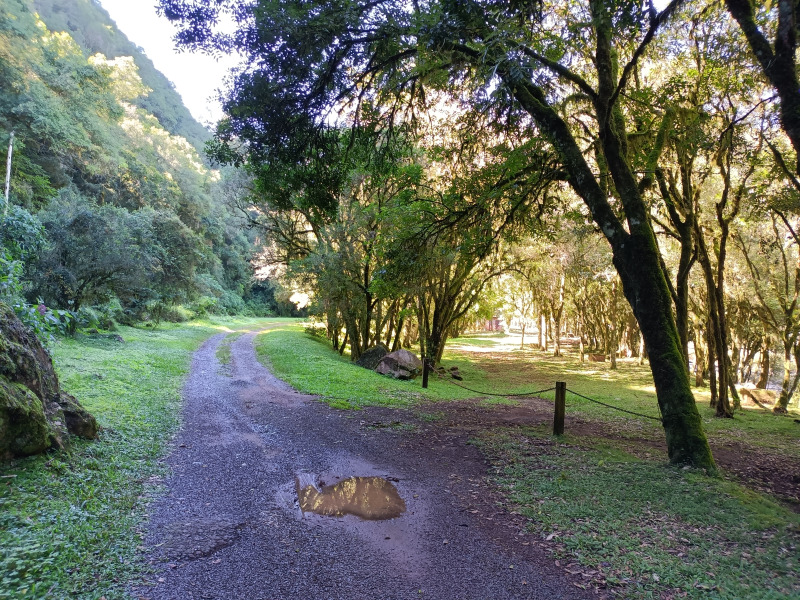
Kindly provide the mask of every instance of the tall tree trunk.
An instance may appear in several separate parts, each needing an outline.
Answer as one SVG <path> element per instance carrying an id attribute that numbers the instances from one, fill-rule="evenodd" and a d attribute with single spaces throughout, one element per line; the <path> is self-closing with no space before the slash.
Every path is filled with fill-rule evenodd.
<path id="1" fill-rule="evenodd" d="M 548 341 L 547 320 L 545 314 L 541 312 L 540 316 L 539 339 L 539 346 L 541 350 L 546 352 L 548 349 Z"/>
<path id="2" fill-rule="evenodd" d="M 708 339 L 709 349 L 709 368 L 711 392 L 711 406 L 715 408 L 717 417 L 728 417 L 732 416 L 728 393 L 728 385 L 729 365 L 727 341 L 724 326 L 724 300 L 719 298 L 720 290 L 714 279 L 714 274 L 709 255 L 702 232 L 697 230 L 697 240 L 698 258 L 705 278 L 707 295 L 707 308 L 709 315 Z"/>
<path id="3" fill-rule="evenodd" d="M 769 380 L 770 368 L 770 361 L 769 338 L 765 336 L 762 341 L 760 363 L 761 372 L 756 387 L 758 389 L 766 389 Z"/>
<path id="4" fill-rule="evenodd" d="M 639 331 L 639 346 L 638 365 L 643 366 L 646 353 L 645 344 L 643 335 Z"/>
<path id="5" fill-rule="evenodd" d="M 695 329 L 694 340 L 695 368 L 695 387 L 705 387 L 704 374 L 707 362 L 707 359 L 704 351 L 703 336 L 704 335 L 702 330 L 699 326 Z"/>
<path id="6" fill-rule="evenodd" d="M 609 339 L 610 369 L 617 370 L 617 353 L 619 348 L 618 329 L 618 323 L 617 288 L 617 282 L 615 278 L 612 282 L 611 297 L 611 304 L 609 318 Z"/>
<path id="7" fill-rule="evenodd" d="M 563 313 L 564 303 L 565 276 L 562 272 L 560 279 L 558 301 L 553 311 L 554 327 L 554 345 L 555 347 L 554 356 L 559 357 L 561 356 L 561 344 L 560 342 L 562 327 L 561 321 Z"/>
<path id="8" fill-rule="evenodd" d="M 714 331 L 714 326 L 709 316 L 709 321 L 706 330 L 706 335 L 708 355 L 708 368 L 710 395 L 710 407 L 716 408 L 718 401 L 717 371 L 716 342 L 716 335 Z"/>
<path id="9" fill-rule="evenodd" d="M 391 346 L 391 351 L 393 352 L 401 348 L 401 337 L 403 330 L 405 322 L 405 317 L 401 316 L 398 321 L 395 337 L 393 342 Z"/>
<path id="10" fill-rule="evenodd" d="M 774 411 L 780 413 L 786 412 L 789 400 L 789 393 L 791 378 L 791 350 L 784 341 L 784 371 L 780 395 L 778 400 L 774 408 Z"/>

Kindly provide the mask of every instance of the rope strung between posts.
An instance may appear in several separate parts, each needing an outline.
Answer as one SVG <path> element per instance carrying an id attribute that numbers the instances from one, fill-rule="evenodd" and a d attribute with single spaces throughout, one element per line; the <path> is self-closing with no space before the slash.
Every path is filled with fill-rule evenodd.
<path id="1" fill-rule="evenodd" d="M 645 418 L 653 420 L 660 422 L 663 422 L 661 418 L 643 414 L 617 407 L 600 401 L 583 395 L 573 391 L 574 390 L 567 389 L 566 391 L 571 393 L 574 395 L 586 400 L 618 411 Z"/>
<path id="2" fill-rule="evenodd" d="M 450 379 L 446 379 L 446 375 L 437 373 L 438 378 L 442 379 L 446 382 L 471 392 L 486 396 L 505 397 L 527 397 L 534 396 L 551 391 L 555 390 L 555 387 L 529 392 L 521 393 L 508 394 L 487 392 L 473 389 L 455 382 Z"/>
<path id="3" fill-rule="evenodd" d="M 555 387 L 525 393 L 505 394 L 487 392 L 473 389 L 445 378 L 446 382 L 468 391 L 482 395 L 501 397 L 529 397 L 534 396 L 555 390 Z M 662 418 L 632 411 L 611 405 L 583 395 L 567 388 L 567 391 L 572 394 L 588 401 L 625 413 L 657 421 L 662 423 Z M 438 374 L 439 379 L 444 379 L 446 375 Z"/>

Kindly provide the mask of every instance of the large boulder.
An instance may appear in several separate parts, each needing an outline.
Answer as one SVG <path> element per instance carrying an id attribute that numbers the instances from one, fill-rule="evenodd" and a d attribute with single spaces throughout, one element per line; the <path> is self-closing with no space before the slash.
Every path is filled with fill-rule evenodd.
<path id="1" fill-rule="evenodd" d="M 7 305 L 0 303 L 0 459 L 36 454 L 51 448 L 64 448 L 68 441 L 68 433 L 91 439 L 97 436 L 98 425 L 94 417 L 84 409 L 76 399 L 60 390 L 59 383 L 50 356 L 40 342 L 20 321 Z"/>
<path id="2" fill-rule="evenodd" d="M 423 365 L 422 361 L 413 353 L 404 349 L 400 349 L 383 357 L 375 369 L 377 373 L 402 380 L 408 380 L 413 379 L 422 373 Z"/>
<path id="3" fill-rule="evenodd" d="M 361 355 L 355 362 L 355 364 L 362 367 L 370 370 L 374 370 L 382 359 L 388 354 L 388 350 L 384 345 L 380 344 L 378 346 L 368 349 L 364 352 Z"/>

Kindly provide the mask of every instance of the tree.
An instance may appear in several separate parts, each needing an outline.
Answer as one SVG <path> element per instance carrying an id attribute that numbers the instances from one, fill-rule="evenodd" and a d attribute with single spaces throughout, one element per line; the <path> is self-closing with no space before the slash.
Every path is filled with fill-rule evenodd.
<path id="1" fill-rule="evenodd" d="M 785 228 L 776 215 L 772 215 L 771 224 L 757 223 L 748 232 L 735 238 L 738 246 L 743 255 L 750 273 L 755 294 L 755 316 L 782 342 L 784 358 L 784 372 L 779 400 L 774 407 L 775 412 L 785 413 L 800 380 L 800 258 L 797 241 L 790 232 L 797 230 L 797 218 Z M 791 370 L 793 358 L 795 363 L 795 374 L 792 378 Z"/>
<path id="2" fill-rule="evenodd" d="M 573 191 L 579 196 L 612 248 L 614 263 L 647 345 L 671 461 L 715 468 L 694 401 L 672 311 L 672 302 L 647 206 L 627 154 L 628 132 L 624 106 L 628 84 L 650 42 L 680 4 L 675 0 L 662 12 L 632 9 L 630 3 L 595 0 L 557 4 L 444 1 L 427 3 L 361 2 L 256 3 L 254 11 L 224 0 L 209 6 L 179 0 L 161 0 L 162 12 L 185 26 L 177 39 L 188 47 L 236 48 L 250 55 L 253 67 L 239 73 L 225 105 L 231 117 L 221 132 L 223 139 L 244 138 L 255 161 L 313 144 L 336 110 L 349 101 L 357 115 L 359 100 L 374 94 L 387 108 L 387 116 L 414 118 L 414 110 L 430 87 L 444 93 L 458 85 L 459 99 L 466 109 L 491 112 L 503 127 L 545 137 L 557 154 Z M 216 37 L 210 24 L 220 8 L 232 11 L 243 35 Z M 576 96 L 591 109 L 572 119 L 567 104 Z M 600 159 L 599 167 L 589 158 L 584 140 L 588 131 L 591 148 Z"/>
<path id="3" fill-rule="evenodd" d="M 141 222 L 131 217 L 125 209 L 108 206 L 96 206 L 72 190 L 63 192 L 40 216 L 48 237 L 49 242 L 37 265 L 37 275 L 43 283 L 38 290 L 47 303 L 75 311 L 88 302 L 105 300 L 111 293 L 124 294 L 148 286 L 147 274 L 152 268 L 152 260 L 139 242 L 149 237 L 149 232 L 141 230 Z"/>
<path id="4" fill-rule="evenodd" d="M 229 210 L 216 196 L 217 175 L 188 141 L 165 128 L 182 131 L 200 145 L 208 133 L 194 121 L 178 128 L 181 115 L 191 118 L 181 103 L 159 113 L 159 118 L 143 109 L 149 94 L 160 96 L 149 104 L 167 109 L 163 96 L 177 97 L 164 78 L 119 34 L 95 2 L 74 2 L 66 6 L 46 0 L 11 0 L 0 7 L 0 88 L 0 139 L 5 140 L 0 156 L 4 164 L 9 133 L 15 133 L 10 202 L 34 213 L 44 210 L 51 234 L 78 235 L 52 211 L 70 197 L 70 211 L 85 201 L 84 223 L 142 222 L 137 232 L 150 237 L 133 241 L 146 250 L 153 261 L 148 285 L 123 285 L 120 272 L 109 280 L 114 286 L 101 285 L 98 291 L 78 300 L 46 278 L 31 279 L 29 269 L 23 280 L 30 300 L 42 295 L 62 305 L 105 299 L 119 291 L 125 309 L 135 309 L 140 317 L 149 312 L 148 308 L 191 299 L 200 287 L 210 287 L 226 307 L 242 307 L 241 295 L 246 293 L 252 271 L 248 262 L 253 240 L 244 235 Z M 123 238 L 115 226 L 97 226 L 84 249 L 103 247 L 102 235 L 109 234 L 108 251 Z M 63 261 L 49 251 L 45 257 L 52 268 L 70 262 L 77 268 L 79 258 L 73 253 Z M 113 61 L 96 52 L 104 39 L 110 43 L 102 49 L 113 49 Z M 49 28 L 33 10 L 34 4 L 53 26 Z M 105 206 L 126 208 L 115 216 Z M 118 56 L 123 48 L 131 49 L 135 56 Z M 73 281 L 67 286 L 74 291 L 81 286 Z"/>
<path id="5" fill-rule="evenodd" d="M 725 0 L 726 7 L 737 22 L 765 77 L 775 89 L 780 99 L 780 113 L 781 123 L 786 134 L 790 139 L 796 155 L 795 174 L 800 176 L 800 83 L 796 53 L 800 28 L 798 17 L 798 5 L 796 0 L 778 0 L 766 3 L 758 3 L 753 0 Z M 774 39 L 770 42 L 768 34 L 772 29 Z M 787 175 L 792 175 L 787 168 Z"/>

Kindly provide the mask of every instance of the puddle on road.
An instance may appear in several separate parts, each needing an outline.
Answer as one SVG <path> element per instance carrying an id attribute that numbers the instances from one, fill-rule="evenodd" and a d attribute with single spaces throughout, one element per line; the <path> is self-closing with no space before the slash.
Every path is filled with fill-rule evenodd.
<path id="1" fill-rule="evenodd" d="M 301 483 L 299 476 L 296 480 L 296 488 L 300 507 L 303 512 L 312 512 L 319 515 L 340 517 L 348 514 L 357 516 L 366 520 L 384 520 L 396 518 L 406 511 L 406 505 L 393 484 L 385 478 L 375 477 L 350 477 L 335 484 L 323 486 L 321 491 L 312 483 Z"/>

